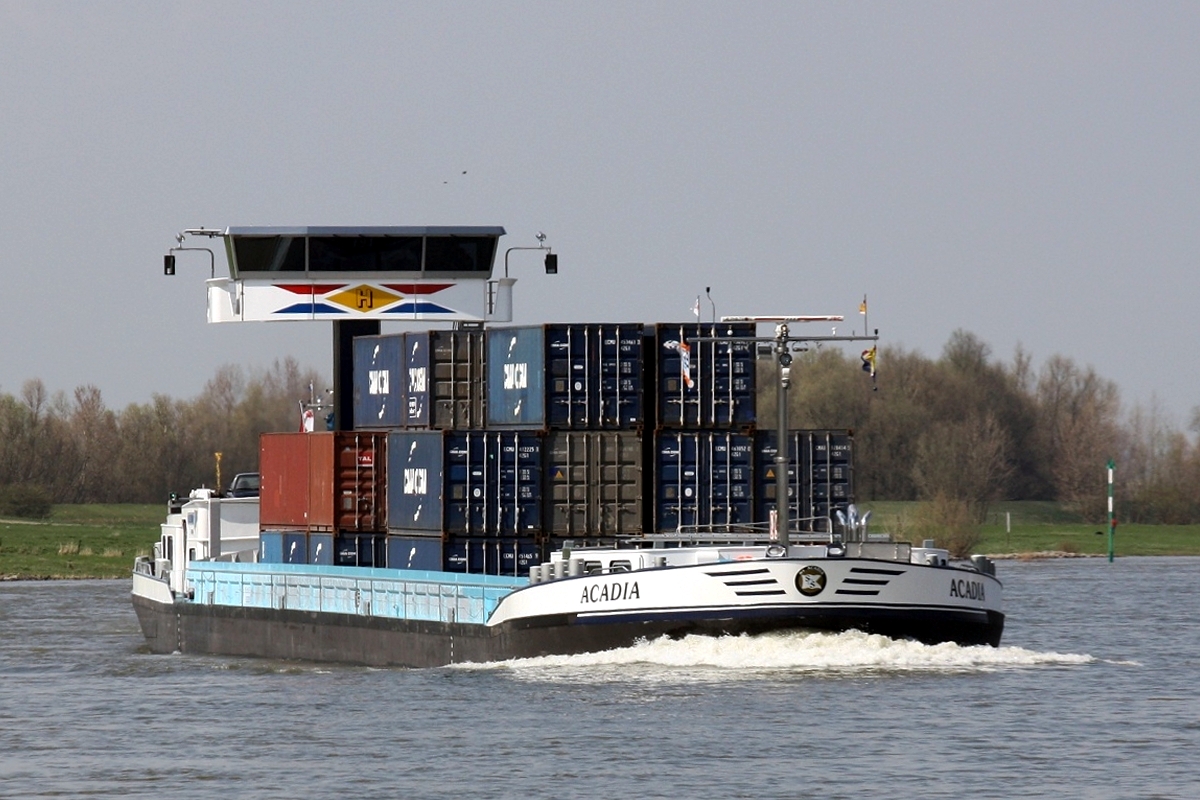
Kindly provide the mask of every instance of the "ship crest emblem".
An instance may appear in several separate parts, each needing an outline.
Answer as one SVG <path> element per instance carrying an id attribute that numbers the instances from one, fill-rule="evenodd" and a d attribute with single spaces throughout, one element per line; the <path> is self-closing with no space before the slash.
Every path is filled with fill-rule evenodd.
<path id="1" fill-rule="evenodd" d="M 796 589 L 806 596 L 814 596 L 822 592 L 826 585 L 827 580 L 826 575 L 819 566 L 809 565 L 798 571 L 795 578 Z"/>

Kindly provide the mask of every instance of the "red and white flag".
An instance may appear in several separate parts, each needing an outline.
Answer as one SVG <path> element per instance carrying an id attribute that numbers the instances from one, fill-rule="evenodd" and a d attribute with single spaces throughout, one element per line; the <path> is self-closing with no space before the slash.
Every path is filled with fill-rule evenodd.
<path id="1" fill-rule="evenodd" d="M 690 389 L 694 388 L 694 383 L 690 373 L 691 369 L 690 356 L 690 346 L 681 340 L 678 346 L 680 357 L 681 377 L 686 386 Z"/>

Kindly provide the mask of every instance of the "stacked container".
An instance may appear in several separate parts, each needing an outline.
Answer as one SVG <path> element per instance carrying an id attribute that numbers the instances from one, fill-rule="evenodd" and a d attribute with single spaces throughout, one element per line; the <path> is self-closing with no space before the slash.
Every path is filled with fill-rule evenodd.
<path id="1" fill-rule="evenodd" d="M 660 531 L 707 531 L 728 526 L 746 525 L 754 521 L 754 460 L 753 439 L 751 435 L 726 431 L 698 430 L 678 431 L 662 430 L 657 435 L 655 493 L 656 528 Z"/>
<path id="2" fill-rule="evenodd" d="M 753 323 L 600 324 L 586 323 L 461 330 L 435 330 L 355 338 L 353 350 L 355 432 L 263 435 L 261 445 L 261 561 L 333 564 L 523 576 L 568 541 L 604 543 L 654 532 L 709 531 L 767 522 L 776 502 L 774 433 L 756 429 L 756 371 Z M 818 531 L 852 495 L 851 437 L 848 431 L 791 431 L 788 479 L 791 517 Z"/>
<path id="3" fill-rule="evenodd" d="M 643 385 L 643 326 L 639 324 L 561 324 L 489 329 L 487 333 L 488 381 L 488 427 L 548 430 L 617 430 L 638 428 L 644 424 Z"/>
<path id="4" fill-rule="evenodd" d="M 260 529 L 260 560 L 278 563 L 348 563 L 338 557 L 346 550 L 344 539 L 353 542 L 356 553 L 354 564 L 363 563 L 357 555 L 359 538 L 377 536 L 385 529 L 386 498 L 385 463 L 386 434 L 368 431 L 343 432 L 269 433 L 261 435 L 259 466 L 261 478 L 259 503 Z"/>
<path id="5" fill-rule="evenodd" d="M 467 430 L 484 428 L 486 420 L 486 359 L 483 330 L 432 330 L 355 338 L 353 347 L 354 369 L 354 416 L 358 429 L 420 429 Z"/>
<path id="6" fill-rule="evenodd" d="M 755 343 L 735 340 L 755 336 L 755 323 L 658 323 L 651 339 L 655 356 L 656 431 L 653 450 L 654 529 L 661 532 L 689 530 L 706 531 L 720 526 L 749 524 L 755 520 L 753 434 L 756 418 Z"/>
<path id="7" fill-rule="evenodd" d="M 505 536 L 510 537 L 535 537 L 542 532 L 542 435 L 532 431 L 394 431 L 388 434 L 388 473 L 392 476 L 388 491 L 388 527 L 392 532 L 465 537 Z"/>
<path id="8" fill-rule="evenodd" d="M 787 485 L 790 519 L 799 523 L 801 529 L 827 530 L 838 510 L 845 511 L 853 496 L 852 436 L 849 430 L 831 430 L 815 431 L 789 430 Z M 759 520 L 768 520 L 771 512 L 777 508 L 777 482 L 776 477 L 777 435 L 775 431 L 759 431 L 755 438 L 756 480 L 756 515 Z"/>
<path id="9" fill-rule="evenodd" d="M 756 423 L 756 367 L 754 342 L 732 340 L 755 337 L 755 323 L 658 323 L 654 330 L 654 348 L 657 359 L 657 426 L 663 429 L 718 430 L 735 430 L 750 431 Z M 712 341 L 726 336 L 726 341 Z"/>
<path id="10" fill-rule="evenodd" d="M 383 464 L 384 434 L 365 431 L 345 432 L 281 433 L 263 434 L 260 438 L 260 525 L 264 528 L 294 529 L 308 531 L 380 531 L 385 518 Z"/>
<path id="11" fill-rule="evenodd" d="M 488 329 L 487 338 L 488 370 L 488 427 L 536 432 L 542 440 L 544 486 L 541 542 L 545 549 L 556 549 L 568 541 L 610 541 L 617 535 L 641 535 L 646 529 L 643 483 L 645 456 L 643 437 L 647 426 L 646 370 L 644 328 L 641 324 L 580 323 Z"/>
<path id="12" fill-rule="evenodd" d="M 549 431 L 544 444 L 546 514 L 544 519 L 547 533 L 557 539 L 588 539 L 642 534 L 646 529 L 643 515 L 645 506 L 644 476 L 650 474 L 643 468 L 645 457 L 642 430 L 616 430 L 612 431 Z"/>

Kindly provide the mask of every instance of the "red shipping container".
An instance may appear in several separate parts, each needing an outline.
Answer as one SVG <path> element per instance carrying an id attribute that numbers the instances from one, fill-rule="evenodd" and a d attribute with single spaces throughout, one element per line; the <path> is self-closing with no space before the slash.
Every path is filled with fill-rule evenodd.
<path id="1" fill-rule="evenodd" d="M 265 528 L 289 527 L 309 530 L 386 531 L 385 432 L 344 431 L 303 433 L 267 433 L 260 436 L 260 527 Z"/>

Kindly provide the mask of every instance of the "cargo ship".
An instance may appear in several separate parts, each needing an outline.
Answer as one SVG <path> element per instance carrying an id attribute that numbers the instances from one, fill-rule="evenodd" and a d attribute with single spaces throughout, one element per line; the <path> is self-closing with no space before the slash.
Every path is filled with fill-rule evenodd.
<path id="1" fill-rule="evenodd" d="M 228 229 L 187 234 L 225 238 L 231 277 L 208 281 L 210 320 L 331 319 L 335 327 L 333 430 L 262 435 L 259 497 L 234 497 L 202 488 L 170 507 L 152 556 L 138 557 L 133 569 L 132 598 L 149 650 L 410 667 L 600 651 L 662 636 L 755 635 L 774 631 L 855 629 L 925 642 L 998 646 L 1003 631 L 1003 588 L 986 556 L 952 561 L 947 550 L 927 540 L 920 547 L 869 530 L 853 499 L 853 435 L 850 430 L 792 430 L 786 424 L 792 353 L 815 342 L 841 342 L 878 337 L 796 336 L 800 325 L 836 317 L 729 317 L 705 323 L 564 323 L 505 327 L 512 319 L 507 253 L 504 279 L 491 279 L 492 261 L 502 229 Z M 482 307 L 474 311 L 430 300 L 459 282 L 488 279 Z M 455 327 L 382 334 L 371 316 L 390 313 L 412 323 L 436 319 L 444 311 Z M 774 426 L 760 425 L 759 406 L 775 384 Z M 410 275 L 370 273 L 411 259 Z M 320 265 L 341 264 L 334 282 Z"/>

